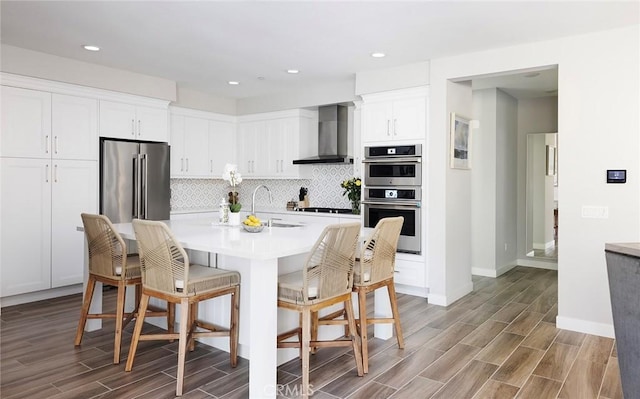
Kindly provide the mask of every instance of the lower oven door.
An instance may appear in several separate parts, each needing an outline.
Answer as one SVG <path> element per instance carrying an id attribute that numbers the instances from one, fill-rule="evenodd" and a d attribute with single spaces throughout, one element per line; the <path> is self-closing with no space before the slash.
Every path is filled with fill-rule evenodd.
<path id="1" fill-rule="evenodd" d="M 404 216 L 404 221 L 398 243 L 398 252 L 403 252 L 417 254 L 421 254 L 421 210 L 419 202 L 399 202 L 395 203 L 387 202 L 363 200 L 362 204 L 364 219 L 364 228 L 374 228 L 380 219 L 391 217 Z"/>

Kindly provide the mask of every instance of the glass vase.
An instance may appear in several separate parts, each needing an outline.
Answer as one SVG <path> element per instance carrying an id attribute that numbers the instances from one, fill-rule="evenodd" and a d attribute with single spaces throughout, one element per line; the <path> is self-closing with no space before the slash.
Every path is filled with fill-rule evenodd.
<path id="1" fill-rule="evenodd" d="M 360 202 L 359 200 L 355 200 L 351 202 L 352 213 L 358 215 L 360 214 Z"/>

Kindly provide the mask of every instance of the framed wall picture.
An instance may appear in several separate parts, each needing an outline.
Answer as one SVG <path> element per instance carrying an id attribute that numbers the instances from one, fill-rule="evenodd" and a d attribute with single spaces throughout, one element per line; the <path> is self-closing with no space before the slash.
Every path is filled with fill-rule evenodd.
<path id="1" fill-rule="evenodd" d="M 450 167 L 458 169 L 471 169 L 471 144 L 470 123 L 469 119 L 460 116 L 453 112 L 452 111 L 450 122 Z"/>

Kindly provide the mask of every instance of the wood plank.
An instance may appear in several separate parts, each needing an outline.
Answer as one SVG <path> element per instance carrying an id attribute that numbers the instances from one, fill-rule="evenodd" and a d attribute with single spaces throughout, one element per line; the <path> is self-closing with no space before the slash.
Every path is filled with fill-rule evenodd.
<path id="1" fill-rule="evenodd" d="M 574 346 L 558 343 L 554 343 L 548 350 L 532 374 L 559 381 L 564 381 L 578 353 L 579 348 Z"/>
<path id="2" fill-rule="evenodd" d="M 531 348 L 523 347 L 522 346 L 517 348 L 492 377 L 492 379 L 513 385 L 521 388 L 544 354 L 543 351 Z"/>
<path id="3" fill-rule="evenodd" d="M 442 399 L 459 398 L 469 398 L 473 397 L 495 371 L 497 366 L 492 364 L 473 360 L 454 377 L 440 390 L 431 398 L 435 399 L 442 398 Z"/>

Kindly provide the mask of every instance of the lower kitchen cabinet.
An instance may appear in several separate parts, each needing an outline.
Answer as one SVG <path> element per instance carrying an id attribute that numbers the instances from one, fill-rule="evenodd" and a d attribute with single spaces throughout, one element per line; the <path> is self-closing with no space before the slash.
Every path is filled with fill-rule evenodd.
<path id="1" fill-rule="evenodd" d="M 0 272 L 2 276 L 0 287 L 0 297 L 27 293 L 79 283 L 83 282 L 84 252 L 84 234 L 76 230 L 81 223 L 80 212 L 98 213 L 98 170 L 96 161 L 55 160 L 39 159 L 1 158 L 0 179 L 0 219 L 2 223 L 0 230 Z"/>

